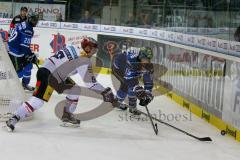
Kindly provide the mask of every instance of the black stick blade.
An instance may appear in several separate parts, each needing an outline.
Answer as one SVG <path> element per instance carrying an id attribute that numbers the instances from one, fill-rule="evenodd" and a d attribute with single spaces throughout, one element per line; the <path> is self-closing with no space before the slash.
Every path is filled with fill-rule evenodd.
<path id="1" fill-rule="evenodd" d="M 198 138 L 198 140 L 203 141 L 211 141 L 213 140 L 209 137 L 204 137 L 202 138 Z"/>
<path id="2" fill-rule="evenodd" d="M 154 130 L 156 135 L 158 135 L 158 127 L 156 122 L 154 126 L 155 126 L 155 129 Z"/>

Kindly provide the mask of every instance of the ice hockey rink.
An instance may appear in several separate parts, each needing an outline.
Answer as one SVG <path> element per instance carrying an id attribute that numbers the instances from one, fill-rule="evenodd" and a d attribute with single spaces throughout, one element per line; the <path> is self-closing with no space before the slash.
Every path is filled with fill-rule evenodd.
<path id="1" fill-rule="evenodd" d="M 155 135 L 149 120 L 139 119 L 130 119 L 126 112 L 115 110 L 97 119 L 82 122 L 80 128 L 66 128 L 59 126 L 60 122 L 54 114 L 55 105 L 60 101 L 64 99 L 64 95 L 57 95 L 55 92 L 49 103 L 45 104 L 43 108 L 35 112 L 33 120 L 22 122 L 18 124 L 14 133 L 9 133 L 0 128 L 0 160 L 14 160 L 18 159 L 31 160 L 68 160 L 72 159 L 95 160 L 122 160 L 126 159 L 139 160 L 157 160 L 161 159 L 166 160 L 210 160 L 214 159 L 219 160 L 238 160 L 240 156 L 240 143 L 227 136 L 221 136 L 220 131 L 206 122 L 189 113 L 189 112 L 165 96 L 156 97 L 150 105 L 149 103 L 149 109 L 151 113 L 158 113 L 159 111 L 167 115 L 183 115 L 186 117 L 177 121 L 170 118 L 165 121 L 195 135 L 201 137 L 210 136 L 214 142 L 202 142 L 198 141 L 162 124 L 158 124 L 159 134 Z M 85 97 L 81 97 L 79 101 L 77 112 L 81 112 L 86 111 L 99 104 L 101 100 Z M 109 75 L 99 75 L 97 80 L 105 86 L 111 86 Z M 35 82 L 33 78 L 31 84 Z M 146 111 L 142 107 L 141 110 Z"/>

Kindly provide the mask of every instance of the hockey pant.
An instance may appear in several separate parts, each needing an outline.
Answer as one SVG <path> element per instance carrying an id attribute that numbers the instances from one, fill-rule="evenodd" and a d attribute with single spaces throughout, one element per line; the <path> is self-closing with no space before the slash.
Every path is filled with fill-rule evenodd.
<path id="1" fill-rule="evenodd" d="M 129 102 L 129 107 L 136 107 L 137 103 L 137 99 L 133 90 L 134 87 L 139 84 L 138 78 L 126 79 L 124 78 L 124 74 L 125 70 L 121 70 L 120 68 L 116 68 L 113 64 L 112 69 L 112 71 L 115 76 L 120 82 L 120 87 L 117 92 L 117 97 L 120 102 L 123 102 L 125 100 L 126 96 L 128 96 Z"/>
<path id="2" fill-rule="evenodd" d="M 44 68 L 40 68 L 37 73 L 37 81 L 36 85 L 35 90 L 32 97 L 30 97 L 28 101 L 24 102 L 20 107 L 19 106 L 16 112 L 16 115 L 20 117 L 20 119 L 21 119 L 28 116 L 30 114 L 43 106 L 44 102 L 48 102 L 54 90 L 48 83 L 48 77 L 49 77 L 51 73 L 48 69 Z M 67 102 L 65 107 L 64 110 L 71 113 L 74 112 L 77 106 L 79 95 L 67 95 L 66 98 Z M 69 77 L 68 79 L 65 81 L 69 81 Z M 71 83 L 73 82 L 71 79 Z"/>

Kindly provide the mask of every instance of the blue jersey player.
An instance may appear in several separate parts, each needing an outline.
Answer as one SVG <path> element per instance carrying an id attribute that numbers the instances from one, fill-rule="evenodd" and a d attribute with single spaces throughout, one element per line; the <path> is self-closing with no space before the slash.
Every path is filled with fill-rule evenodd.
<path id="1" fill-rule="evenodd" d="M 151 92 L 152 92 L 153 84 L 153 65 L 151 62 L 153 55 L 152 49 L 149 47 L 143 47 L 141 48 L 132 48 L 121 54 L 117 54 L 113 57 L 112 66 L 112 71 L 115 76 L 121 83 L 119 90 L 117 92 L 117 98 L 119 102 L 119 108 L 123 109 L 123 110 L 127 109 L 126 105 L 122 104 L 127 95 L 128 96 L 129 104 L 129 111 L 135 115 L 139 115 L 141 113 L 136 109 L 137 103 L 137 97 L 139 100 L 139 98 L 136 94 L 136 89 L 133 89 L 139 86 L 139 78 L 143 78 L 144 88 L 146 94 L 144 95 L 146 96 L 144 100 L 140 100 L 140 105 L 146 105 L 151 102 L 152 98 L 153 98 Z"/>
<path id="2" fill-rule="evenodd" d="M 37 59 L 36 55 L 32 52 L 30 48 L 31 40 L 34 34 L 33 27 L 37 27 L 36 26 L 38 22 L 38 15 L 37 15 L 33 13 L 28 15 L 27 21 L 17 24 L 16 26 L 11 33 L 10 37 L 8 41 L 8 52 L 11 60 L 17 73 L 19 78 L 22 78 L 22 84 L 24 88 L 24 89 L 32 91 L 34 90 L 34 87 L 30 87 L 29 84 L 31 76 L 32 63 L 37 63 Z"/>

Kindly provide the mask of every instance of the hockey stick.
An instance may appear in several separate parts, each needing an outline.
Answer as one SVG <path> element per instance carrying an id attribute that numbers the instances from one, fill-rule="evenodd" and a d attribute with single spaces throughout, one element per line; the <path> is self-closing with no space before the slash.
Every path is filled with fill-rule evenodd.
<path id="1" fill-rule="evenodd" d="M 147 106 L 145 106 L 147 112 L 147 116 L 148 116 L 150 120 L 154 131 L 157 136 L 158 134 L 158 127 L 156 122 L 154 125 L 153 120 L 153 119 L 149 111 Z"/>
<path id="2" fill-rule="evenodd" d="M 34 63 L 38 69 L 39 69 L 39 67 L 37 63 Z"/>
<path id="3" fill-rule="evenodd" d="M 148 113 L 148 114 L 145 113 L 139 110 L 140 113 L 146 116 L 149 116 L 156 121 L 165 125 L 174 129 L 187 135 L 200 141 L 211 141 L 213 140 L 209 137 L 205 137 L 201 138 L 191 134 L 185 131 L 170 124 L 162 121 L 162 120 L 156 118 L 150 115 L 148 111 Z M 147 109 L 146 107 L 147 111 L 149 110 Z"/>

